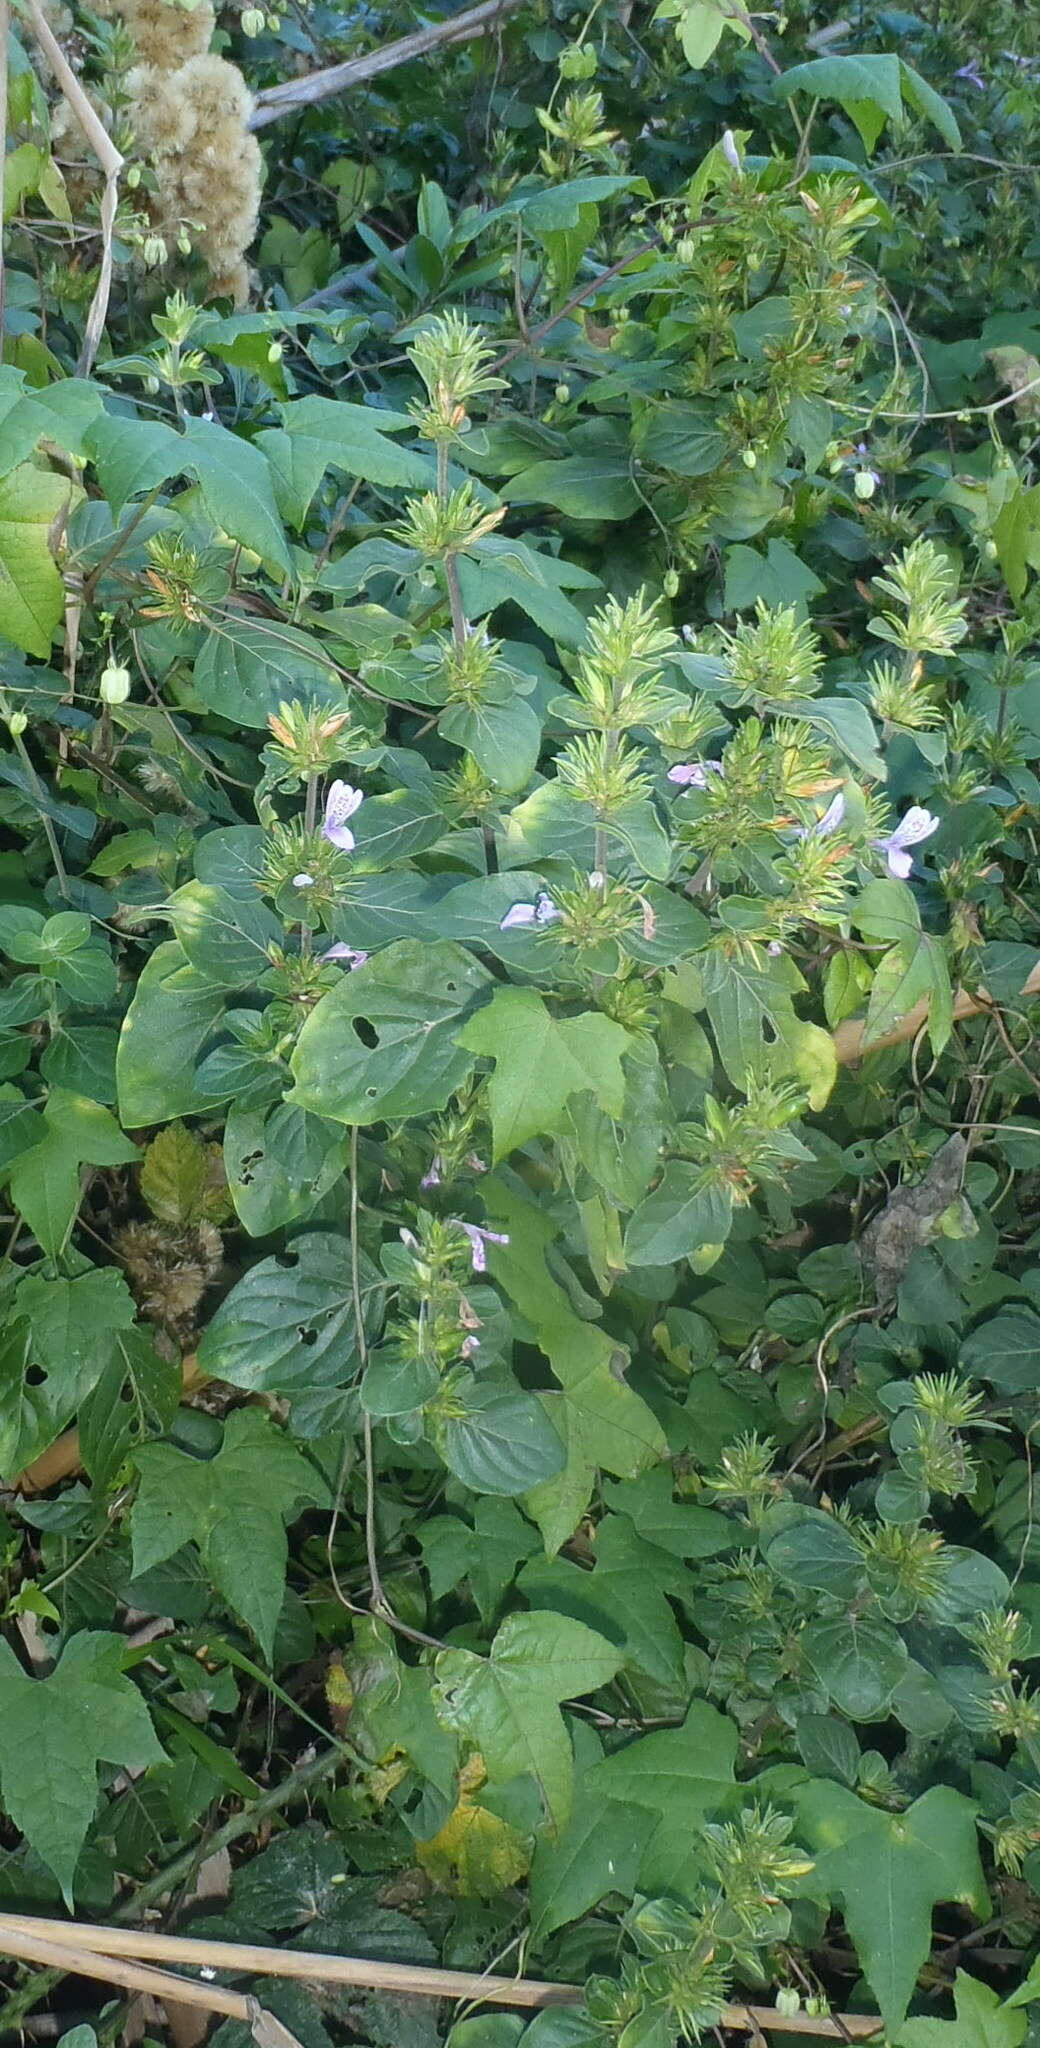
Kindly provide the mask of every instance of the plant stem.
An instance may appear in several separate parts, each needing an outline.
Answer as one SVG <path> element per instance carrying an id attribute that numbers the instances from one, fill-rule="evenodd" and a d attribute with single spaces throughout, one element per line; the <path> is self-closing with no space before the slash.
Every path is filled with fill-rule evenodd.
<path id="1" fill-rule="evenodd" d="M 46 808 L 47 798 L 21 734 L 12 730 L 11 737 L 23 767 L 27 781 L 38 808 L 44 832 L 48 845 L 60 892 L 67 900 L 70 894 L 68 877 L 52 822 Z M 0 715 L 10 724 L 10 708 L 5 691 L 0 691 Z"/>

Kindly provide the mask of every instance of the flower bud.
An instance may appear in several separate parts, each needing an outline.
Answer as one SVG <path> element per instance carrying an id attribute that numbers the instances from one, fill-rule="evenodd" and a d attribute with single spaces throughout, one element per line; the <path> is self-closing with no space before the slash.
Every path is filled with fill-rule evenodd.
<path id="1" fill-rule="evenodd" d="M 241 14 L 241 25 L 243 32 L 247 37 L 252 38 L 261 34 L 264 28 L 266 19 L 264 11 L 257 7 L 246 7 Z"/>
<path id="2" fill-rule="evenodd" d="M 678 593 L 680 580 L 678 573 L 673 567 L 665 572 L 663 580 L 663 587 L 665 595 L 672 600 Z"/>
<path id="3" fill-rule="evenodd" d="M 554 395 L 557 402 L 562 405 L 567 404 L 570 398 L 570 388 L 568 384 L 562 382 L 556 385 Z"/>
<path id="4" fill-rule="evenodd" d="M 24 711 L 14 710 L 8 715 L 7 722 L 9 730 L 13 737 L 20 737 L 28 727 L 28 720 Z"/>
<path id="5" fill-rule="evenodd" d="M 876 489 L 876 480 L 873 473 L 865 469 L 856 471 L 853 481 L 854 496 L 861 502 L 866 502 L 874 497 Z"/>
<path id="6" fill-rule="evenodd" d="M 150 374 L 144 378 L 144 388 L 146 393 L 151 396 L 157 395 L 160 388 L 159 378 L 153 374 Z"/>
<path id="7" fill-rule="evenodd" d="M 125 181 L 127 188 L 133 190 L 139 186 L 142 174 L 140 165 L 133 163 L 127 167 Z"/>
<path id="8" fill-rule="evenodd" d="M 166 261 L 167 255 L 167 247 L 165 241 L 159 234 L 149 234 L 144 240 L 141 246 L 142 259 L 146 266 L 150 268 L 160 265 Z"/>
<path id="9" fill-rule="evenodd" d="M 277 364 L 282 360 L 284 352 L 282 343 L 278 341 L 273 341 L 269 346 L 267 352 L 267 360 L 269 364 Z"/>
<path id="10" fill-rule="evenodd" d="M 742 452 L 741 458 L 745 467 L 751 470 L 757 468 L 758 459 L 756 451 L 752 448 L 745 448 Z"/>
<path id="11" fill-rule="evenodd" d="M 127 668 L 120 665 L 111 665 L 106 667 L 100 678 L 99 692 L 102 702 L 108 705 L 122 704 L 130 696 L 131 678 Z"/>

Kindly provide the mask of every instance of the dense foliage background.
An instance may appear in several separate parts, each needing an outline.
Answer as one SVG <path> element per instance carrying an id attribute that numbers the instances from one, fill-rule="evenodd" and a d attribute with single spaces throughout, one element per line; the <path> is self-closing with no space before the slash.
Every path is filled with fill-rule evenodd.
<path id="1" fill-rule="evenodd" d="M 398 7 L 24 4 L 9 33 L 0 416 L 0 1090 L 4 1327 L 0 1348 L 0 1907 L 587 1984 L 585 2005 L 541 2013 L 524 2048 L 669 2048 L 747 1998 L 783 2017 L 870 2012 L 901 2048 L 1016 2048 L 1039 2039 L 1040 1577 L 1033 1452 L 1040 1370 L 1039 893 L 1040 22 L 1009 0 L 746 13 L 734 0 L 516 0 L 478 34 L 316 89 L 311 75 L 445 20 Z M 516 2048 L 522 2018 L 276 1981 L 262 1996 L 303 2048 Z M 1 2037 L 199 2041 L 206 2027 L 14 1960 L 4 1968 Z"/>

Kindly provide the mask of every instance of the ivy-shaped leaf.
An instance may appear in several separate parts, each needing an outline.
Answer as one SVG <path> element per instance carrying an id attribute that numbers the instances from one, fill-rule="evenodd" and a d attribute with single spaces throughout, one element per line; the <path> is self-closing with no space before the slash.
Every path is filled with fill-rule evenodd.
<path id="1" fill-rule="evenodd" d="M 37 1681 L 22 1671 L 9 1645 L 0 1641 L 0 1785 L 7 1814 L 57 1878 L 71 1912 L 74 1870 L 97 1802 L 97 1765 L 103 1762 L 139 1771 L 164 1759 L 142 1696 L 122 1672 L 126 1645 L 120 1636 L 84 1631 L 71 1638 L 53 1672 Z"/>
<path id="2" fill-rule="evenodd" d="M 283 1597 L 287 1552 L 284 1523 L 305 1505 L 323 1505 L 328 1491 L 316 1471 L 261 1411 L 243 1407 L 228 1417 L 220 1450 L 209 1460 L 193 1457 L 166 1443 L 148 1444 L 134 1454 L 141 1482 L 133 1510 L 133 1570 L 135 1578 L 173 1555 L 191 1540 L 196 1543 L 211 1579 L 232 1610 L 246 1622 L 269 1658 Z"/>
<path id="3" fill-rule="evenodd" d="M 553 1830 L 565 1824 L 572 1801 L 573 1761 L 570 1738 L 559 1710 L 560 1702 L 598 1690 L 615 1676 L 621 1662 L 618 1649 L 581 1623 L 561 1614 L 534 1612 L 509 1616 L 496 1634 L 487 1659 L 467 1649 L 443 1650 L 435 1662 L 437 1712 L 445 1725 L 466 1737 L 482 1755 L 491 1783 L 504 1783 L 527 1774 L 534 1779 Z"/>
<path id="4" fill-rule="evenodd" d="M 564 1130 L 566 1105 L 574 1094 L 590 1089 L 600 1107 L 610 1115 L 621 1115 L 626 1083 L 620 1059 L 630 1045 L 629 1034 L 598 1011 L 571 1018 L 555 1018 L 535 989 L 510 987 L 497 990 L 491 1002 L 476 1013 L 457 1036 L 459 1045 L 493 1059 L 496 1067 L 488 1086 L 496 1162 L 535 1136 Z"/>
<path id="5" fill-rule="evenodd" d="M 978 1853 L 974 1804 L 949 1786 L 933 1786 L 900 1815 L 880 1811 L 837 1783 L 815 1781 L 795 1795 L 800 1833 L 817 1855 L 814 1869 L 803 1887 L 815 1899 L 839 1903 L 866 1977 L 890 2032 L 896 2028 L 906 2013 L 919 1971 L 931 1951 L 931 1909 L 941 1901 L 956 1900 L 986 1919 L 989 1902 Z"/>

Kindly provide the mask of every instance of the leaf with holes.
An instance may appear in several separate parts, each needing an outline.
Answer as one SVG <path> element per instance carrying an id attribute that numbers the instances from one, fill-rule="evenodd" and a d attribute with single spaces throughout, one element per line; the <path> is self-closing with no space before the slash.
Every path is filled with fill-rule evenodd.
<path id="1" fill-rule="evenodd" d="M 345 1123 L 367 1124 L 389 1117 L 406 1117 L 442 1108 L 472 1070 L 474 1056 L 463 1044 L 459 1023 L 492 981 L 488 971 L 462 948 L 447 941 L 400 940 L 348 976 L 319 1001 L 302 1028 L 292 1062 L 296 1085 L 292 1100 L 300 1106 Z"/>

